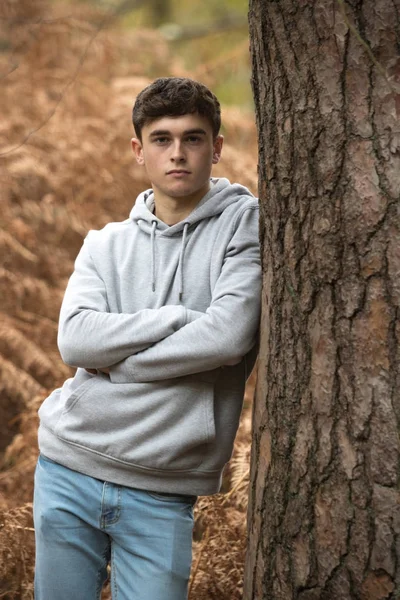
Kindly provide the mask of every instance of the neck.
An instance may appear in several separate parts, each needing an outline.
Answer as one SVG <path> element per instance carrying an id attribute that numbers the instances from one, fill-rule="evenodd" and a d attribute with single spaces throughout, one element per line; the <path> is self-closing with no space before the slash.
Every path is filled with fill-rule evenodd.
<path id="1" fill-rule="evenodd" d="M 182 221 L 192 212 L 210 189 L 210 185 L 208 182 L 206 186 L 194 194 L 185 197 L 177 198 L 170 197 L 162 193 L 154 187 L 155 215 L 163 222 L 170 226 Z"/>

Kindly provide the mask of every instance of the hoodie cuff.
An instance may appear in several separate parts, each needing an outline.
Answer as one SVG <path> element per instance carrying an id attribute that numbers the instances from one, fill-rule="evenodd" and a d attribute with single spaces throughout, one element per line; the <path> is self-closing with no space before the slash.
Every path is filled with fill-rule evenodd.
<path id="1" fill-rule="evenodd" d="M 206 314 L 205 313 L 198 311 L 189 309 L 185 309 L 186 311 L 186 319 L 184 324 L 186 325 L 204 316 Z"/>
<path id="2" fill-rule="evenodd" d="M 127 372 L 126 363 L 126 359 L 112 366 L 109 371 L 109 375 L 111 382 L 116 384 L 121 383 L 121 384 L 128 383 L 135 383 L 134 373 Z"/>

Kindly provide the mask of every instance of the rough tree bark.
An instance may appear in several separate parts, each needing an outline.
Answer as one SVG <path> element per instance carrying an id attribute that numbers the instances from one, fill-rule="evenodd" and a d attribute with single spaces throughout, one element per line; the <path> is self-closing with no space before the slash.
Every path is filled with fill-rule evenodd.
<path id="1" fill-rule="evenodd" d="M 400 381 L 399 367 L 400 307 L 400 57 L 400 1 L 392 0 L 251 0 L 249 17 L 253 72 L 253 84 L 259 140 L 259 163 L 263 273 L 263 307 L 259 375 L 254 412 L 251 489 L 249 507 L 249 541 L 245 580 L 245 599 L 282 600 L 373 600 L 400 598 L 400 538 L 399 463 Z"/>

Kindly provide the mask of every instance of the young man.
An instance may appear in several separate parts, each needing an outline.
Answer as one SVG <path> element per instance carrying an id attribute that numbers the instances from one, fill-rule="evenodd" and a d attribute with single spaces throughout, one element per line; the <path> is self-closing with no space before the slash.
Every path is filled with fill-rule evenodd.
<path id="1" fill-rule="evenodd" d="M 185 600 L 190 569 L 193 508 L 197 495 L 215 494 L 219 490 L 223 468 L 230 457 L 239 419 L 245 382 L 253 365 L 260 306 L 260 269 L 257 201 L 246 188 L 223 179 L 210 179 L 212 165 L 219 162 L 222 146 L 219 101 L 204 85 L 188 79 L 162 77 L 139 93 L 132 113 L 136 137 L 131 142 L 137 162 L 145 168 L 153 188 L 139 195 L 128 219 L 89 233 L 79 254 L 61 308 L 58 342 L 63 361 L 77 368 L 76 374 L 48 397 L 40 408 L 39 459 L 35 475 L 34 514 L 37 546 L 35 584 L 36 600 L 86 600 L 98 598 L 110 563 L 113 599 L 125 600 Z"/>

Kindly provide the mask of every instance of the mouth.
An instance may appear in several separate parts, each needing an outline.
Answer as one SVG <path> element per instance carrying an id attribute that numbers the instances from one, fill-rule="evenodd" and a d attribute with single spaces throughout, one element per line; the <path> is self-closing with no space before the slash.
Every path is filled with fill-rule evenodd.
<path id="1" fill-rule="evenodd" d="M 167 172 L 167 175 L 186 175 L 190 174 L 190 172 L 186 170 L 183 170 L 175 169 Z"/>

